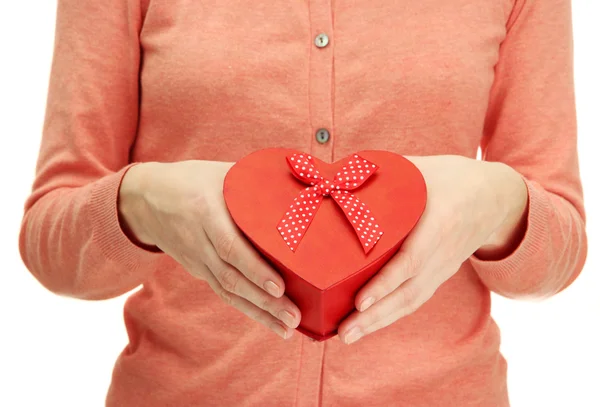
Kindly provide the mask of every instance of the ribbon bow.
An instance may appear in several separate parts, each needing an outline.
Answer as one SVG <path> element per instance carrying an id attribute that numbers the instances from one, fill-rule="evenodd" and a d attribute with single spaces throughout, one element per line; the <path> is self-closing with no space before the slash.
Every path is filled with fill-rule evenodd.
<path id="1" fill-rule="evenodd" d="M 383 233 L 367 206 L 350 192 L 360 187 L 379 167 L 365 159 L 355 154 L 337 174 L 333 181 L 325 179 L 314 166 L 314 160 L 310 155 L 300 154 L 294 154 L 286 158 L 293 175 L 302 182 L 311 186 L 300 192 L 291 204 L 289 209 L 278 224 L 278 229 L 283 239 L 291 250 L 295 251 L 305 234 L 322 202 L 323 197 L 331 196 L 342 210 L 346 218 L 352 225 L 365 252 L 368 253 L 378 241 Z"/>

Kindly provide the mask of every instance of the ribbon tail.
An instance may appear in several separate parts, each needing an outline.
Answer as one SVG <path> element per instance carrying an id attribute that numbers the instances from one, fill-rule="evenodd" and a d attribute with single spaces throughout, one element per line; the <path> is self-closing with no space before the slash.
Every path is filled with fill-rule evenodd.
<path id="1" fill-rule="evenodd" d="M 341 190 L 343 191 L 337 191 L 331 195 L 343 212 L 346 218 L 352 226 L 365 253 L 368 254 L 379 240 L 383 234 L 383 232 L 370 210 L 366 205 L 350 192 Z"/>
<path id="2" fill-rule="evenodd" d="M 277 226 L 278 231 L 284 241 L 292 251 L 296 251 L 298 246 L 304 237 L 314 217 L 322 202 L 323 197 L 315 192 L 313 187 L 308 187 L 300 192 L 296 197 L 280 221 Z"/>

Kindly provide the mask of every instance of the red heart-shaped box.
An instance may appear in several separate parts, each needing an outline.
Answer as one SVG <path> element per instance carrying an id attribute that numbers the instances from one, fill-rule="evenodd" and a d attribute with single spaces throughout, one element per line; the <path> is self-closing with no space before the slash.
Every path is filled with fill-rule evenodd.
<path id="1" fill-rule="evenodd" d="M 285 157 L 301 152 L 287 149 L 265 149 L 253 153 L 241 159 L 227 173 L 224 183 L 224 195 L 227 207 L 234 221 L 249 240 L 283 277 L 286 286 L 285 293 L 299 308 L 302 314 L 299 331 L 317 340 L 324 340 L 335 335 L 340 322 L 355 309 L 355 294 L 397 251 L 424 211 L 426 203 L 426 185 L 420 172 L 411 162 L 400 155 L 385 151 L 362 151 L 357 154 L 377 165 L 379 169 L 360 187 L 351 192 L 370 208 L 383 233 L 376 245 L 366 254 L 353 228 L 338 205 L 329 197 L 324 198 L 296 251 L 291 251 L 276 227 L 294 200 L 307 186 L 294 177 Z M 347 157 L 332 164 L 313 158 L 315 167 L 325 179 L 333 180 L 336 174 L 352 157 Z"/>

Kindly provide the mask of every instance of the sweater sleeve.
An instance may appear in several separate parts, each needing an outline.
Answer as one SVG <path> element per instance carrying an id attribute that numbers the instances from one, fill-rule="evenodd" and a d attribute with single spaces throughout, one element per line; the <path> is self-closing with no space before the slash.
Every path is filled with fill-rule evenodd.
<path id="1" fill-rule="evenodd" d="M 58 0 L 55 40 L 41 144 L 32 191 L 26 202 L 19 240 L 20 253 L 26 266 L 43 286 L 60 295 L 89 299 L 109 298 L 125 293 L 142 283 L 156 267 L 164 254 L 143 249 L 129 240 L 120 227 L 117 209 L 118 189 L 125 173 L 133 164 L 129 164 L 129 153 L 136 135 L 138 116 L 138 91 L 140 58 L 139 35 L 142 19 L 138 0 Z"/>
<path id="2" fill-rule="evenodd" d="M 582 190 L 579 173 L 573 73 L 573 45 L 571 0 L 516 0 L 507 27 L 507 34 L 500 48 L 499 60 L 495 68 L 495 80 L 492 87 L 481 147 L 483 160 L 502 162 L 509 165 L 521 174 L 528 190 L 528 208 L 525 233 L 515 250 L 504 259 L 483 260 L 474 255 L 469 259 L 483 282 L 492 291 L 509 298 L 544 298 L 555 294 L 570 285 L 581 271 L 586 257 L 587 245 Z"/>

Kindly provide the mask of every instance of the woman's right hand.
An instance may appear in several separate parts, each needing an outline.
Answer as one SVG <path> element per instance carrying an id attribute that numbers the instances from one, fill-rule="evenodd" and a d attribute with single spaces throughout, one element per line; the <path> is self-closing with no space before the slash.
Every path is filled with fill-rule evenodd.
<path id="1" fill-rule="evenodd" d="M 267 264 L 240 232 L 231 219 L 223 199 L 223 182 L 226 174 L 233 163 L 202 161 L 183 161 L 172 163 L 144 163 L 135 165 L 126 172 L 119 191 L 119 215 L 124 228 L 136 240 L 143 244 L 157 247 L 180 263 L 192 276 L 205 280 L 220 298 L 252 318 L 268 327 L 284 338 L 289 338 L 301 320 L 300 310 L 284 293 L 285 287 L 282 277 Z"/>

